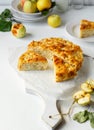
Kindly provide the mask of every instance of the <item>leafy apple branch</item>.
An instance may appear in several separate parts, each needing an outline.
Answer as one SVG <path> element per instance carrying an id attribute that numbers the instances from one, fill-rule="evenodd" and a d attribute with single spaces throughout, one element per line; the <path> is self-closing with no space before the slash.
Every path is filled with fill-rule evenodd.
<path id="1" fill-rule="evenodd" d="M 12 26 L 12 22 L 20 23 L 20 22 L 14 19 L 12 14 L 10 10 L 9 9 L 5 9 L 0 15 L 0 31 L 5 32 L 6 32 L 10 31 Z"/>

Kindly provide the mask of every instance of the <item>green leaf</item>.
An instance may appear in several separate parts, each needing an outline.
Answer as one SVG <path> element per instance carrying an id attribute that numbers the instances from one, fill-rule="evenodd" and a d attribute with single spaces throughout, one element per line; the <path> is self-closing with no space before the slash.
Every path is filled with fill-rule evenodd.
<path id="1" fill-rule="evenodd" d="M 90 124 L 93 129 L 94 127 L 94 112 L 90 112 L 89 115 Z"/>
<path id="2" fill-rule="evenodd" d="M 12 14 L 10 10 L 9 9 L 5 9 L 1 14 L 1 18 L 5 18 L 3 19 L 7 18 L 11 18 L 12 16 Z"/>
<path id="3" fill-rule="evenodd" d="M 11 10 L 7 9 L 6 9 L 0 14 L 0 31 L 6 32 L 11 30 L 12 22 L 20 23 L 22 22 L 16 21 L 13 17 L 13 16 L 11 12 Z"/>
<path id="4" fill-rule="evenodd" d="M 90 124 L 93 129 L 94 127 L 94 119 L 93 117 L 90 121 Z"/>
<path id="5" fill-rule="evenodd" d="M 53 8 L 56 4 L 56 2 L 52 2 L 52 4 L 51 8 Z"/>
<path id="6" fill-rule="evenodd" d="M 7 32 L 5 31 L 10 31 L 11 30 L 12 22 L 10 21 L 0 20 L 0 31 Z"/>
<path id="7" fill-rule="evenodd" d="M 42 15 L 47 15 L 49 12 L 49 10 L 44 10 L 40 13 L 42 13 Z"/>
<path id="8" fill-rule="evenodd" d="M 81 111 L 75 114 L 74 113 L 73 120 L 75 120 L 80 123 L 84 123 L 85 122 L 89 119 L 90 120 L 90 124 L 93 129 L 94 127 L 94 112 L 88 112 L 86 109 L 85 111 Z"/>
<path id="9" fill-rule="evenodd" d="M 83 111 L 81 111 L 75 114 L 74 113 L 73 120 L 75 120 L 80 123 L 84 123 L 85 122 L 89 119 L 89 115 L 87 110 Z"/>
<path id="10" fill-rule="evenodd" d="M 0 31 L 7 32 L 5 31 L 10 31 L 11 29 L 12 23 L 11 18 L 13 17 L 11 11 L 9 9 L 5 9 L 0 15 Z"/>
<path id="11" fill-rule="evenodd" d="M 89 112 L 89 120 L 91 120 L 94 116 L 93 112 Z"/>

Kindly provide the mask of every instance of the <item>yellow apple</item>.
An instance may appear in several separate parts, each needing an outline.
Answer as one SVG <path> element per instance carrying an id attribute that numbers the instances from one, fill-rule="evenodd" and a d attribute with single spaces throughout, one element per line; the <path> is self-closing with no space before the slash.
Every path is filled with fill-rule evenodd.
<path id="1" fill-rule="evenodd" d="M 77 91 L 77 92 L 73 94 L 73 99 L 77 101 L 79 101 L 77 100 L 85 96 L 85 92 L 82 90 L 81 90 Z"/>
<path id="2" fill-rule="evenodd" d="M 89 79 L 85 82 L 93 89 L 94 89 L 94 80 L 90 79 Z"/>
<path id="3" fill-rule="evenodd" d="M 90 100 L 91 98 L 90 94 L 85 92 L 86 91 L 81 90 L 79 92 L 78 90 L 75 94 L 74 92 L 73 98 L 78 104 L 83 106 L 87 105 L 92 101 Z"/>
<path id="4" fill-rule="evenodd" d="M 47 20 L 49 26 L 50 24 L 50 26 L 55 28 L 61 25 L 62 21 L 60 16 L 56 14 L 52 14 L 54 15 L 50 15 Z"/>
<path id="5" fill-rule="evenodd" d="M 86 94 L 84 97 L 79 99 L 78 102 L 79 105 L 85 106 L 91 103 L 89 102 L 91 101 L 90 98 L 90 94 Z"/>
<path id="6" fill-rule="evenodd" d="M 35 13 L 37 11 L 37 7 L 36 2 L 31 1 L 27 0 L 27 2 L 26 0 L 23 7 L 23 11 L 26 13 Z"/>
<path id="7" fill-rule="evenodd" d="M 49 9 L 50 8 L 52 4 L 51 0 L 38 0 L 37 3 L 37 7 L 39 11 L 44 11 L 42 10 Z"/>
<path id="8" fill-rule="evenodd" d="M 81 86 L 82 90 L 83 90 L 88 93 L 94 92 L 93 91 L 93 90 L 90 85 L 86 83 L 82 83 Z"/>

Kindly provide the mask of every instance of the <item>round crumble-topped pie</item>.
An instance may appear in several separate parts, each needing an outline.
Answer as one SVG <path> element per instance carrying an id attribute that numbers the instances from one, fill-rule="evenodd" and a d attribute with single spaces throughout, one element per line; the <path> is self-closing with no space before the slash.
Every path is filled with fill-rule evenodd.
<path id="1" fill-rule="evenodd" d="M 53 60 L 54 71 L 55 77 L 55 81 L 58 82 L 59 82 L 73 78 L 77 75 L 78 70 L 81 68 L 83 61 L 83 53 L 81 47 L 69 41 L 62 38 L 53 37 L 51 38 L 45 38 L 38 41 L 32 41 L 28 46 L 28 50 L 32 50 L 38 53 L 44 57 L 46 57 L 48 59 Z"/>

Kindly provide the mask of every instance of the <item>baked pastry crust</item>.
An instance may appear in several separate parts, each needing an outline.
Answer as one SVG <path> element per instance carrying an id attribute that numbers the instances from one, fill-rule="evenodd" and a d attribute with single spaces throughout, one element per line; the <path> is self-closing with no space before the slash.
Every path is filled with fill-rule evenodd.
<path id="1" fill-rule="evenodd" d="M 46 58 L 37 53 L 33 51 L 28 50 L 25 52 L 19 57 L 18 62 L 18 69 L 22 71 L 37 70 L 43 70 L 47 69 L 48 63 Z"/>
<path id="2" fill-rule="evenodd" d="M 28 46 L 28 50 L 33 50 L 38 53 L 47 58 L 51 60 L 53 60 L 54 66 L 55 80 L 56 82 L 60 82 L 65 80 L 70 79 L 76 76 L 78 70 L 81 68 L 83 60 L 83 53 L 80 47 L 80 46 L 77 45 L 67 40 L 65 40 L 61 38 L 51 37 L 53 38 L 45 38 L 39 41 L 32 41 Z"/>
<path id="3" fill-rule="evenodd" d="M 93 21 L 85 20 L 84 19 L 80 21 L 80 38 L 83 38 L 88 37 L 94 35 L 94 22 Z"/>
<path id="4" fill-rule="evenodd" d="M 64 62 L 64 60 L 56 56 L 53 57 L 54 69 L 55 81 L 58 82 L 59 82 L 70 79 L 76 76 L 77 75 L 77 71 L 76 71 L 74 66 L 72 66 L 66 62 Z"/>

